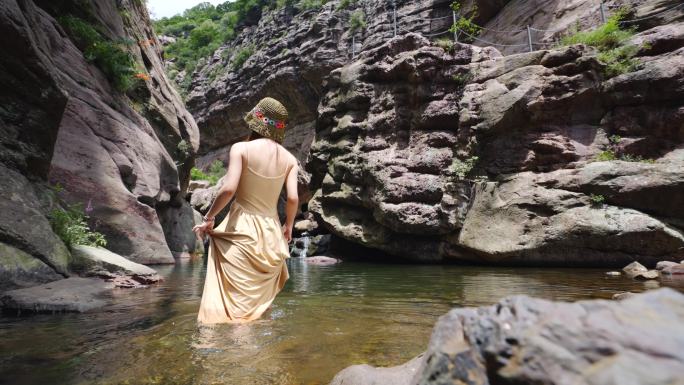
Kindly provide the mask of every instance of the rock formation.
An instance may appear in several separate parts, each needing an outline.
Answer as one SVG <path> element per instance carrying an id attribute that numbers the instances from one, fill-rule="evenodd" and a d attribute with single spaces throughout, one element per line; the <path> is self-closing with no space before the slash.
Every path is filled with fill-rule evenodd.
<path id="1" fill-rule="evenodd" d="M 313 182 L 321 183 L 310 206 L 334 234 L 389 253 L 424 261 L 463 259 L 503 263 L 603 265 L 625 264 L 635 259 L 653 265 L 660 259 L 681 259 L 684 245 L 681 206 L 684 172 L 681 91 L 684 23 L 676 23 L 637 34 L 633 41 L 651 41 L 638 54 L 642 63 L 641 69 L 608 79 L 591 49 L 582 45 L 503 56 L 493 49 L 457 44 L 450 53 L 432 45 L 421 36 L 409 34 L 362 54 L 355 62 L 332 72 L 320 105 L 316 139 L 312 146 L 310 166 Z M 612 146 L 628 160 L 596 161 L 599 154 Z M 672 44 L 662 44 L 665 35 Z M 596 196 L 605 201 L 595 205 Z"/>
<path id="2" fill-rule="evenodd" d="M 39 0 L 9 1 L 0 4 L 0 30 L 4 36 L 0 45 L 4 53 L 0 59 L 0 118 L 0 175 L 3 179 L 0 224 L 0 290 L 52 281 L 70 275 L 70 252 L 52 230 L 47 217 L 56 206 L 55 193 L 49 186 L 61 185 L 60 199 L 90 206 L 91 227 L 105 234 L 111 249 L 128 258 L 142 263 L 173 263 L 172 252 L 192 251 L 197 246 L 193 237 L 178 241 L 177 235 L 188 233 L 193 222 L 192 210 L 183 199 L 199 141 L 198 128 L 164 73 L 159 42 L 153 32 L 144 3 L 135 0 L 83 2 L 78 6 Z M 58 20 L 72 13 L 84 16 L 105 39 L 121 44 L 131 53 L 143 80 L 133 91 L 125 92 L 117 90 L 99 67 L 84 55 Z M 184 213 L 182 223 L 176 223 L 179 211 Z"/>
<path id="3" fill-rule="evenodd" d="M 587 300 L 574 302 L 554 302 L 520 295 L 504 298 L 495 305 L 477 308 L 457 308 L 442 316 L 436 324 L 426 352 L 404 365 L 393 368 L 373 368 L 367 365 L 351 366 L 338 373 L 330 385 L 357 385 L 516 384 L 587 384 L 598 385 L 621 384 L 670 384 L 681 383 L 681 374 L 684 369 L 684 335 L 681 331 L 681 323 L 684 319 L 684 295 L 669 287 L 630 296 L 619 301 L 599 300 Z"/>
<path id="4" fill-rule="evenodd" d="M 497 39 L 490 30 L 511 29 L 529 18 L 531 27 L 555 31 L 535 38 L 550 49 L 525 52 L 529 47 L 503 48 L 437 44 L 425 38 L 451 26 L 449 1 L 421 2 L 397 1 L 398 36 L 393 39 L 392 4 L 360 1 L 343 10 L 335 0 L 317 10 L 294 14 L 290 8 L 264 12 L 258 24 L 246 27 L 233 42 L 222 48 L 194 74 L 188 105 L 203 132 L 200 165 L 225 156 L 228 147 L 247 133 L 241 117 L 261 96 L 272 95 L 285 100 L 293 118 L 289 146 L 307 166 L 301 189 L 320 223 L 336 236 L 404 258 L 420 261 L 463 260 L 498 263 L 574 265 L 623 265 L 636 259 L 650 266 L 663 259 L 680 259 L 684 252 L 682 204 L 682 79 L 683 15 L 670 0 L 605 3 L 607 16 L 626 4 L 639 32 L 630 43 L 640 47 L 637 56 L 640 66 L 634 71 L 611 78 L 591 47 L 578 45 L 551 49 L 550 44 L 580 21 L 582 29 L 600 25 L 600 14 L 594 3 L 515 1 L 475 1 L 463 7 L 465 16 L 478 7 L 475 22 L 487 28 L 479 37 L 507 44 L 520 36 L 513 34 Z M 352 34 L 349 24 L 350 13 L 362 9 L 368 25 Z M 254 52 L 241 68 L 230 67 L 235 54 L 244 47 L 252 47 Z M 197 208 L 213 193 L 200 189 Z M 596 161 L 605 151 L 616 155 L 616 160 Z"/>

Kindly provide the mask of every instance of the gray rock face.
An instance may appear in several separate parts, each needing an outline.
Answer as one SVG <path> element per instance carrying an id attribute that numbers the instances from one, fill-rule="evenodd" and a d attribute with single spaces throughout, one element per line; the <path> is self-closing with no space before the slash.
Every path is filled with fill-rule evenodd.
<path id="1" fill-rule="evenodd" d="M 7 291 L 0 298 L 0 303 L 4 310 L 14 310 L 18 313 L 25 312 L 53 313 L 58 312 L 85 312 L 105 306 L 109 300 L 109 294 L 114 285 L 97 278 L 87 278 L 73 277 L 32 287 Z"/>
<path id="2" fill-rule="evenodd" d="M 547 48 L 553 45 L 557 39 L 567 34 L 578 25 L 580 30 L 591 29 L 599 26 L 602 22 L 599 7 L 599 3 L 587 1 L 576 2 L 560 1 L 541 2 L 536 0 L 512 0 L 504 7 L 498 8 L 495 17 L 488 19 L 486 23 L 480 22 L 476 23 L 486 28 L 477 36 L 482 40 L 499 44 L 498 49 L 507 54 L 525 52 L 529 50 L 526 26 L 530 25 L 535 49 Z M 678 3 L 674 0 L 613 0 L 605 3 L 605 16 L 610 17 L 619 7 L 625 7 L 629 10 L 627 19 L 641 19 L 636 22 L 629 25 L 643 30 L 663 24 L 684 20 L 684 11 L 681 7 L 666 11 Z M 482 3 L 492 3 L 488 1 L 477 1 L 479 7 L 483 10 Z M 475 45 L 486 46 L 482 41 L 476 41 Z"/>
<path id="3" fill-rule="evenodd" d="M 31 286 L 64 278 L 52 268 L 37 258 L 21 250 L 6 244 L 0 242 L 0 292 L 11 289 Z"/>
<path id="4" fill-rule="evenodd" d="M 418 35 L 407 34 L 361 54 L 355 62 L 333 71 L 327 80 L 308 168 L 311 172 L 314 197 L 309 207 L 331 232 L 343 238 L 396 255 L 422 261 L 453 259 L 526 264 L 623 265 L 635 259 L 652 266 L 659 260 L 679 260 L 684 252 L 683 218 L 684 178 L 681 147 L 684 142 L 681 117 L 684 61 L 678 36 L 684 32 L 684 22 L 638 34 L 634 39 L 658 41 L 660 32 L 671 37 L 671 44 L 661 43 L 654 56 L 640 56 L 643 66 L 637 71 L 606 79 L 592 49 L 580 45 L 501 57 L 496 50 L 458 44 L 448 53 Z M 606 149 L 625 159 L 654 159 L 649 162 L 615 160 L 596 162 L 597 156 Z"/>
<path id="5" fill-rule="evenodd" d="M 457 308 L 442 316 L 436 324 L 426 352 L 403 367 L 375 369 L 357 366 L 345 369 L 336 376 L 331 384 L 390 384 L 389 376 L 402 378 L 395 383 L 422 385 L 445 384 L 589 384 L 593 385 L 636 384 L 662 385 L 680 383 L 684 365 L 684 334 L 680 325 L 684 320 L 684 295 L 668 287 L 626 297 L 620 301 L 590 300 L 573 302 L 555 302 L 523 296 L 508 297 L 491 306 L 476 308 Z"/>
<path id="6" fill-rule="evenodd" d="M 44 185 L 47 176 L 61 118 L 68 96 L 60 87 L 49 62 L 36 44 L 45 42 L 44 36 L 35 33 L 31 27 L 36 9 L 32 2 L 21 7 L 16 1 L 5 1 L 0 4 L 0 48 L 5 54 L 0 56 L 0 151 L 0 207 L 0 291 L 56 280 L 68 274 L 69 252 L 52 230 L 46 216 L 50 205 L 43 199 L 47 191 Z"/>
<path id="7" fill-rule="evenodd" d="M 3 286 L 12 287 L 27 286 L 32 279 L 37 283 L 52 280 L 57 277 L 62 278 L 69 275 L 69 267 L 70 255 L 68 249 L 52 230 L 51 226 L 46 216 L 49 211 L 48 192 L 41 182 L 34 184 L 18 172 L 0 165 L 0 194 L 0 241 L 10 248 L 5 248 L 3 258 L 7 258 L 6 274 L 13 275 L 11 266 L 15 266 L 20 269 L 15 272 L 27 278 L 34 277 L 27 281 L 16 282 L 12 279 L 3 282 Z M 31 263 L 25 260 L 25 253 L 38 259 L 41 263 Z M 8 260 L 22 259 L 21 268 Z"/>

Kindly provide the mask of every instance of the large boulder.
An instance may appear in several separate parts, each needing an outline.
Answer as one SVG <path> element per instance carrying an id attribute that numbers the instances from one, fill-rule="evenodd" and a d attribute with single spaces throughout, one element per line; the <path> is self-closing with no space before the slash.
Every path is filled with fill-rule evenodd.
<path id="1" fill-rule="evenodd" d="M 72 265 L 73 269 L 83 275 L 99 275 L 105 273 L 114 273 L 126 275 L 143 276 L 156 276 L 157 272 L 148 266 L 136 263 L 127 259 L 104 248 L 95 247 L 83 245 L 77 245 L 72 248 L 72 256 L 73 260 Z"/>
<path id="2" fill-rule="evenodd" d="M 26 287 L 65 278 L 44 262 L 30 254 L 4 243 L 0 243 L 0 292 L 10 289 L 21 287 Z"/>
<path id="3" fill-rule="evenodd" d="M 475 190 L 474 198 L 456 242 L 487 261 L 513 263 L 569 265 L 573 264 L 618 266 L 626 264 L 636 259 L 648 265 L 654 265 L 662 259 L 676 259 L 681 256 L 684 245 L 684 236 L 677 228 L 637 210 L 606 204 L 594 204 L 588 195 L 563 189 L 552 189 L 539 186 L 535 180 L 536 175 L 531 173 L 520 173 L 502 181 L 482 183 Z"/>
<path id="4" fill-rule="evenodd" d="M 114 285 L 97 278 L 90 278 L 73 277 L 27 288 L 11 290 L 3 293 L 0 299 L 0 304 L 4 311 L 16 311 L 17 315 L 22 312 L 37 313 L 76 312 L 84 312 L 100 308 L 108 304 L 111 298 L 110 292 Z"/>
<path id="5" fill-rule="evenodd" d="M 506 297 L 494 305 L 477 308 L 457 308 L 442 316 L 435 326 L 426 352 L 409 363 L 399 367 L 373 369 L 366 366 L 352 366 L 339 373 L 330 384 L 361 385 L 400 384 L 423 385 L 452 384 L 582 384 L 603 385 L 626 384 L 679 384 L 684 370 L 684 333 L 680 325 L 684 320 L 684 294 L 669 288 L 662 288 L 631 296 L 620 301 L 600 300 L 588 300 L 573 302 L 555 302 L 522 295 Z"/>
<path id="6" fill-rule="evenodd" d="M 0 238 L 7 247 L 3 249 L 2 259 L 8 262 L 4 266 L 7 281 L 3 280 L 2 286 L 11 287 L 19 287 L 28 285 L 32 281 L 39 283 L 69 275 L 69 265 L 70 257 L 69 250 L 54 232 L 47 217 L 49 213 L 48 190 L 40 183 L 33 184 L 24 176 L 12 169 L 0 165 L 0 180 L 4 180 L 0 185 L 0 219 Z M 35 257 L 38 262 L 28 262 L 26 254 Z M 17 282 L 10 276 L 25 277 Z"/>

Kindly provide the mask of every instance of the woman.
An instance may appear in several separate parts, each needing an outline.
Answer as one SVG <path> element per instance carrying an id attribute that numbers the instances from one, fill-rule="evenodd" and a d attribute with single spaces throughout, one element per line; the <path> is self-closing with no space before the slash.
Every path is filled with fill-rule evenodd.
<path id="1" fill-rule="evenodd" d="M 247 141 L 234 144 L 230 150 L 228 170 L 214 202 L 204 218 L 204 223 L 192 229 L 201 237 L 209 233 L 210 241 L 206 278 L 197 321 L 205 324 L 250 321 L 259 318 L 268 308 L 289 277 L 285 261 L 289 256 L 288 244 L 291 240 L 292 229 L 298 203 L 297 186 L 298 167 L 295 157 L 281 145 L 284 135 L 287 111 L 281 103 L 268 97 L 261 100 L 244 118 L 252 132 Z M 277 213 L 277 202 L 284 183 L 287 191 L 286 220 L 282 228 Z M 226 218 L 214 229 L 214 218 L 228 203 L 234 195 L 235 199 Z"/>

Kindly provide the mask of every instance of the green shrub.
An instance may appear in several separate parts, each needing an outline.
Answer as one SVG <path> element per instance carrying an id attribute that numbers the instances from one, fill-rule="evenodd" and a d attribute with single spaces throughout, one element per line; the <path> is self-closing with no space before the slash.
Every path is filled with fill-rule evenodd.
<path id="1" fill-rule="evenodd" d="M 458 74 L 454 74 L 452 78 L 458 85 L 463 86 L 467 84 L 472 81 L 473 77 L 471 73 L 467 71 L 467 73 Z"/>
<path id="2" fill-rule="evenodd" d="M 357 0 L 341 0 L 337 7 L 337 10 L 340 10 L 348 8 L 352 5 L 356 4 Z"/>
<path id="3" fill-rule="evenodd" d="M 435 40 L 434 44 L 438 46 L 443 49 L 447 52 L 452 52 L 454 48 L 454 41 L 449 38 L 440 38 Z"/>
<path id="4" fill-rule="evenodd" d="M 597 53 L 597 58 L 601 63 L 605 64 L 604 74 L 608 77 L 613 77 L 622 74 L 635 71 L 638 67 L 639 63 L 634 57 L 638 51 L 638 47 L 633 45 L 628 45 Z"/>
<path id="5" fill-rule="evenodd" d="M 597 48 L 597 59 L 605 65 L 604 76 L 611 77 L 633 71 L 637 68 L 638 62 L 634 58 L 639 49 L 636 45 L 624 45 L 625 41 L 631 38 L 635 33 L 635 29 L 621 29 L 620 20 L 625 17 L 626 11 L 621 8 L 602 25 L 595 29 L 590 31 L 578 31 L 575 29 L 570 35 L 566 36 L 561 39 L 561 45 L 583 44 Z"/>
<path id="6" fill-rule="evenodd" d="M 328 0 L 300 0 L 298 4 L 297 5 L 299 9 L 303 10 L 307 10 L 318 9 L 322 7 L 327 1 Z"/>
<path id="7" fill-rule="evenodd" d="M 199 169 L 195 167 L 194 166 L 191 170 L 191 180 L 209 180 L 210 177 Z"/>
<path id="8" fill-rule="evenodd" d="M 603 50 L 612 49 L 620 46 L 624 40 L 628 39 L 634 35 L 634 30 L 630 29 L 621 29 L 620 25 L 620 21 L 625 15 L 626 10 L 619 10 L 613 15 L 602 25 L 595 29 L 588 31 L 578 31 L 574 29 L 569 36 L 564 36 L 561 40 L 561 45 L 583 44 Z"/>
<path id="9" fill-rule="evenodd" d="M 91 230 L 87 223 L 88 218 L 84 213 L 81 205 L 71 205 L 66 209 L 58 208 L 51 211 L 49 218 L 52 227 L 54 231 L 62 240 L 67 246 L 71 247 L 75 245 L 84 245 L 96 247 L 105 247 L 107 243 L 103 234 Z"/>
<path id="10" fill-rule="evenodd" d="M 621 155 L 619 159 L 623 161 L 634 162 L 650 163 L 654 163 L 656 161 L 653 159 L 648 158 L 644 158 L 640 155 L 625 154 Z"/>
<path id="11" fill-rule="evenodd" d="M 123 47 L 131 42 L 123 41 L 117 43 L 106 39 L 97 30 L 94 26 L 84 20 L 71 15 L 59 17 L 60 23 L 70 36 L 76 45 L 83 53 L 86 60 L 95 64 L 105 75 L 117 90 L 124 92 L 131 88 L 136 82 L 135 76 L 136 68 L 136 63 L 133 56 Z"/>
<path id="12" fill-rule="evenodd" d="M 276 3 L 276 8 L 280 9 L 281 8 L 286 7 L 290 7 L 295 5 L 297 1 L 298 0 L 277 0 Z"/>
<path id="13" fill-rule="evenodd" d="M 596 158 L 597 161 L 607 161 L 616 160 L 617 158 L 615 154 L 612 150 L 605 150 L 598 154 Z"/>
<path id="14" fill-rule="evenodd" d="M 621 136 L 617 135 L 611 135 L 609 138 L 609 142 L 612 144 L 618 144 L 621 140 L 622 139 Z"/>
<path id="15" fill-rule="evenodd" d="M 457 13 L 459 17 L 449 30 L 452 33 L 457 33 L 460 31 L 466 32 L 458 39 L 464 42 L 471 42 L 475 39 L 469 36 L 476 36 L 481 32 L 481 27 L 475 24 L 473 20 L 477 17 L 478 13 L 477 6 L 473 6 L 473 8 L 469 15 L 460 15 L 461 7 L 460 1 L 454 1 L 451 5 L 452 10 Z"/>
<path id="16" fill-rule="evenodd" d="M 655 163 L 655 159 L 645 158 L 641 157 L 643 156 L 637 155 L 627 154 L 623 154 L 618 157 L 613 150 L 605 150 L 598 154 L 598 156 L 594 159 L 597 161 L 607 161 L 618 160 L 630 162 Z"/>
<path id="17" fill-rule="evenodd" d="M 458 179 L 463 179 L 470 173 L 477 162 L 479 158 L 476 156 L 472 156 L 462 161 L 457 158 L 453 159 L 451 168 L 454 173 Z"/>
<path id="18" fill-rule="evenodd" d="M 219 160 L 215 160 L 209 167 L 208 173 L 205 173 L 198 169 L 194 167 L 191 170 L 191 180 L 204 180 L 209 181 L 211 185 L 215 185 L 221 177 L 225 176 L 226 170 L 223 163 Z"/>
<path id="19" fill-rule="evenodd" d="M 599 194 L 590 194 L 589 198 L 592 205 L 593 206 L 601 206 L 605 202 L 605 198 L 603 195 Z"/>
<path id="20" fill-rule="evenodd" d="M 254 52 L 254 46 L 248 46 L 246 47 L 242 47 L 235 55 L 232 62 L 231 66 L 234 71 L 242 68 L 245 62 L 251 57 Z"/>
<path id="21" fill-rule="evenodd" d="M 367 25 L 365 18 L 365 13 L 361 10 L 356 10 L 351 14 L 350 19 L 350 30 L 352 33 L 357 31 L 365 29 Z"/>

